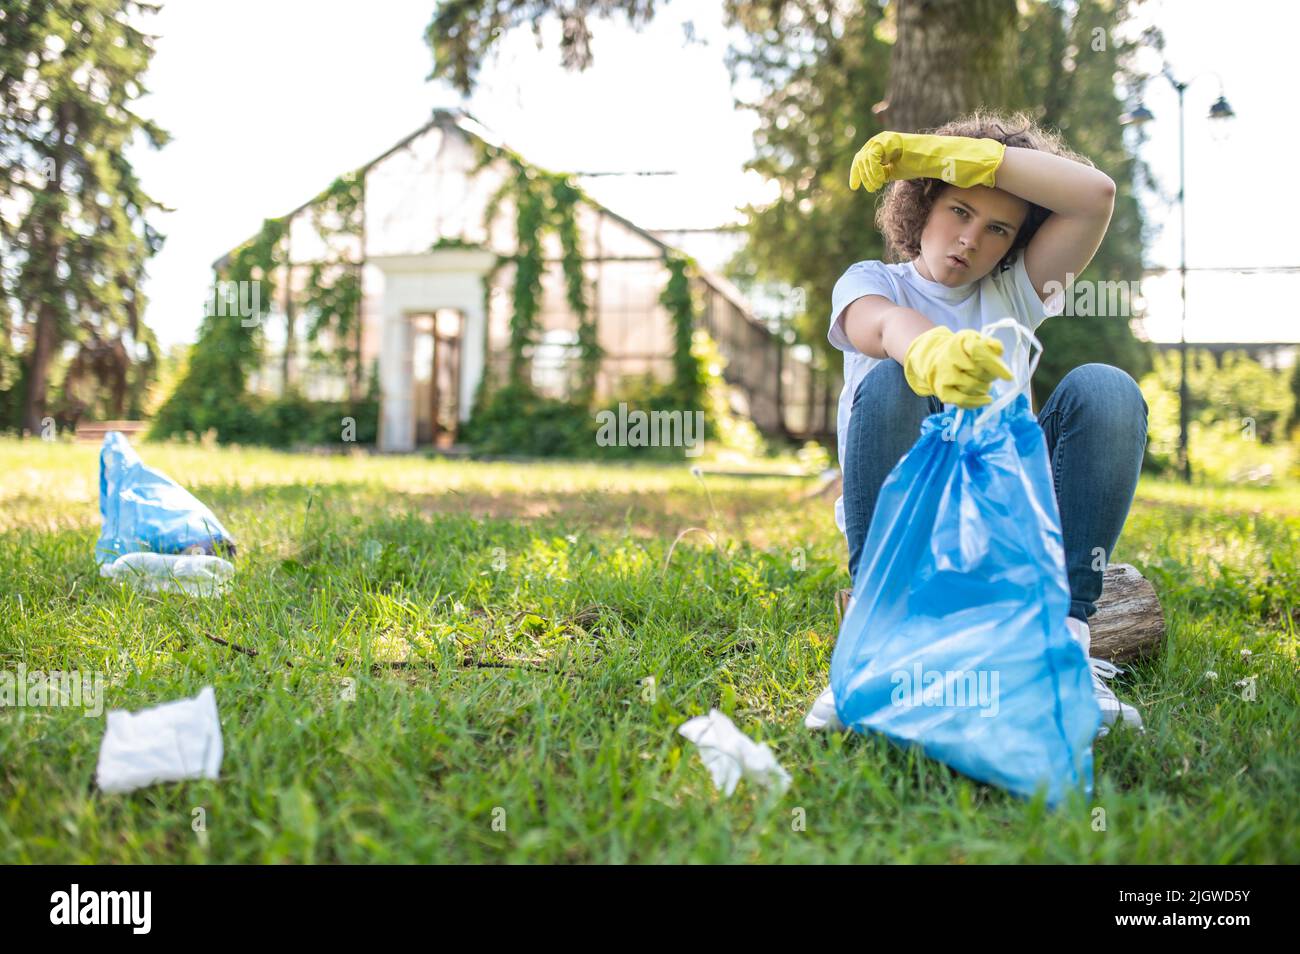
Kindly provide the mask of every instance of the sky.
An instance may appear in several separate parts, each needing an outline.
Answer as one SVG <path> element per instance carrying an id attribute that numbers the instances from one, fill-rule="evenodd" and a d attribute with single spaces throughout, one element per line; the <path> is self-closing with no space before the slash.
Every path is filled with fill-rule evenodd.
<path id="1" fill-rule="evenodd" d="M 137 21 L 159 40 L 145 83 L 150 91 L 134 108 L 172 133 L 172 143 L 157 152 L 138 139 L 128 154 L 147 192 L 174 211 L 150 216 L 168 240 L 148 265 L 146 320 L 164 346 L 194 340 L 214 259 L 255 233 L 264 218 L 285 214 L 324 188 L 339 174 L 380 154 L 429 119 L 433 107 L 463 107 L 531 161 L 559 171 L 675 171 L 674 176 L 590 178 L 581 182 L 596 199 L 648 229 L 706 228 L 739 221 L 738 207 L 771 199 L 774 187 L 741 167 L 753 154 L 754 113 L 739 109 L 723 59 L 727 42 L 719 4 L 678 0 L 657 4 L 655 21 L 637 31 L 620 21 L 593 20 L 595 66 L 583 73 L 568 73 L 559 64 L 557 24 L 544 22 L 542 51 L 527 26 L 511 34 L 483 69 L 478 90 L 469 98 L 427 78 L 433 60 L 423 38 L 434 0 L 165 0 L 162 12 Z M 1300 244 L 1283 209 L 1298 206 L 1266 163 L 1288 164 L 1270 120 L 1293 114 L 1284 71 L 1293 58 L 1291 33 L 1277 18 L 1290 8 L 1262 0 L 1239 0 L 1228 7 L 1210 0 L 1147 1 L 1145 8 L 1166 33 L 1166 56 L 1180 79 L 1196 77 L 1187 91 L 1187 251 L 1189 268 L 1300 264 Z M 1300 274 L 1251 275 L 1195 272 L 1189 277 L 1187 340 L 1300 340 L 1296 311 Z M 1170 196 L 1177 191 L 1177 99 L 1166 80 L 1154 79 L 1146 103 L 1156 117 L 1142 152 Z M 1154 340 L 1178 340 L 1180 314 L 1177 274 L 1146 281 L 1146 334 Z M 1152 221 L 1168 223 L 1148 255 L 1152 265 L 1178 265 L 1177 207 L 1155 201 L 1147 210 Z M 1205 114 L 1221 89 L 1239 114 L 1222 142 Z M 700 42 L 684 44 L 687 19 Z"/>

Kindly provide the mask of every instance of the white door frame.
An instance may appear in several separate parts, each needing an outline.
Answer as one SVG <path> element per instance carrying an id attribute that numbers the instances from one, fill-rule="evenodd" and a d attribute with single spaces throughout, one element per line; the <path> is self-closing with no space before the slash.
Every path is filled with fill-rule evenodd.
<path id="1" fill-rule="evenodd" d="M 496 262 L 495 252 L 475 249 L 446 249 L 422 254 L 373 256 L 367 260 L 383 272 L 381 349 L 379 361 L 380 393 L 379 450 L 387 452 L 408 452 L 415 449 L 415 417 L 413 403 L 413 338 L 411 318 L 414 314 L 434 314 L 440 309 L 455 309 L 463 314 L 460 361 L 459 419 L 463 423 L 471 414 L 473 398 L 485 368 L 486 319 L 482 279 Z"/>

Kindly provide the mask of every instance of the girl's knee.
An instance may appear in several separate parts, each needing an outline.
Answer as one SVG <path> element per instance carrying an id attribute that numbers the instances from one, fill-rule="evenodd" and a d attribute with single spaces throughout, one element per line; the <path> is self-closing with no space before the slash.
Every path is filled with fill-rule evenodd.
<path id="1" fill-rule="evenodd" d="M 859 383 L 855 395 L 855 400 L 859 399 L 865 394 L 873 394 L 877 392 L 890 392 L 896 390 L 899 384 L 906 386 L 903 370 L 900 364 L 892 359 L 887 359 L 881 361 L 866 374 Z"/>
<path id="2" fill-rule="evenodd" d="M 1139 417 L 1146 420 L 1149 410 L 1137 382 L 1124 370 L 1107 364 L 1089 363 L 1077 367 L 1068 372 L 1059 385 L 1063 390 L 1064 397 L 1076 406 L 1111 417 Z"/>
<path id="3" fill-rule="evenodd" d="M 916 405 L 927 411 L 926 400 L 915 393 L 907 382 L 902 366 L 894 359 L 885 359 L 871 369 L 859 383 L 854 399 L 854 411 L 860 406 L 869 407 L 872 416 L 889 415 L 895 411 L 906 409 L 911 417 Z"/>

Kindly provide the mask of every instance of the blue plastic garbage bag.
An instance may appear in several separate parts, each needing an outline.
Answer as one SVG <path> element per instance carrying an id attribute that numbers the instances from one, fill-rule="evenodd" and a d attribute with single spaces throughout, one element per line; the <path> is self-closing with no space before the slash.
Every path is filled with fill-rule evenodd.
<path id="1" fill-rule="evenodd" d="M 837 713 L 845 727 L 880 733 L 902 746 L 919 745 L 925 753 L 966 775 L 1028 797 L 1044 786 L 1048 805 L 1055 806 L 1070 788 L 1092 793 L 1092 742 L 1101 721 L 1085 653 L 1066 628 L 1069 596 L 1059 515 L 1043 433 L 1021 391 L 1038 361 L 1028 359 L 1036 338 L 1012 318 L 985 326 L 984 334 L 1006 328 L 1016 333 L 1017 347 L 1004 351 L 1015 377 L 988 406 L 975 412 L 948 408 L 925 419 L 917 442 L 886 479 L 879 495 L 848 610 L 833 653 L 830 681 Z M 1020 349 L 1021 335 L 1032 345 Z"/>
<path id="2" fill-rule="evenodd" d="M 235 547 L 233 539 L 211 510 L 165 474 L 145 465 L 122 433 L 111 431 L 105 434 L 100 456 L 100 507 L 102 527 L 95 554 L 98 564 L 110 563 L 125 554 L 144 551 L 165 554 L 200 553 L 219 556 L 233 554 Z"/>

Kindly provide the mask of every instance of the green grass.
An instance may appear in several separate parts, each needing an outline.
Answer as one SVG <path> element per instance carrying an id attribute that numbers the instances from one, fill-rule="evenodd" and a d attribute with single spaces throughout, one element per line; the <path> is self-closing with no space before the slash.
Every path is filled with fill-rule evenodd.
<path id="1" fill-rule="evenodd" d="M 146 444 L 145 460 L 178 478 L 216 511 L 242 544 L 234 587 L 220 600 L 139 594 L 99 579 L 91 556 L 98 529 L 96 447 L 0 440 L 0 667 L 104 673 L 109 707 L 137 709 L 215 686 L 226 748 L 220 780 L 157 785 L 128 795 L 104 795 L 91 787 L 104 720 L 58 708 L 0 709 L 0 862 L 441 862 L 1300 862 L 1296 604 L 1300 589 L 1300 493 L 1293 489 L 1220 491 L 1144 481 L 1114 561 L 1135 563 L 1157 585 L 1170 623 L 1167 652 L 1117 679 L 1120 695 L 1143 709 L 1146 736 L 1118 729 L 1096 744 L 1096 792 L 1049 813 L 874 737 L 811 735 L 802 715 L 825 683 L 834 639 L 833 592 L 848 582 L 829 498 L 804 501 L 805 479 L 693 478 L 686 467 L 457 463 L 409 458 L 322 457 Z M 730 800 L 715 792 L 693 746 L 675 733 L 682 721 L 716 706 L 771 747 L 795 781 L 782 796 L 743 784 Z M 1256 675 L 1257 701 L 1243 701 L 1235 682 Z M 1094 808 L 1105 809 L 1105 831 L 1094 830 Z M 203 809 L 206 831 L 193 831 L 195 809 Z M 256 651 L 240 654 L 210 636 Z"/>

